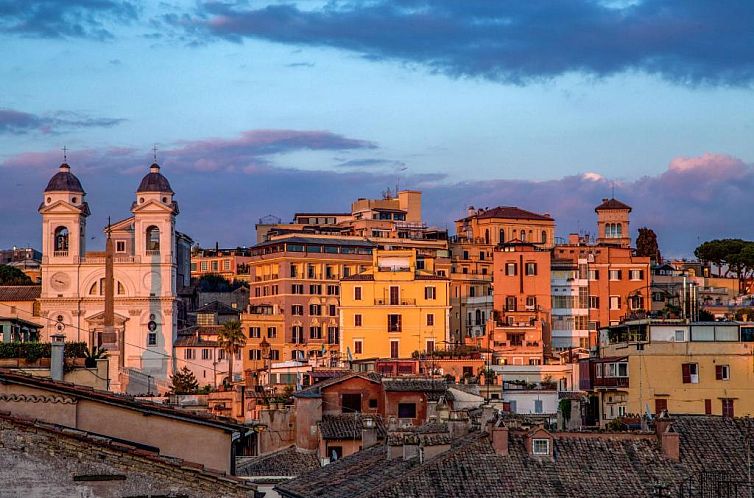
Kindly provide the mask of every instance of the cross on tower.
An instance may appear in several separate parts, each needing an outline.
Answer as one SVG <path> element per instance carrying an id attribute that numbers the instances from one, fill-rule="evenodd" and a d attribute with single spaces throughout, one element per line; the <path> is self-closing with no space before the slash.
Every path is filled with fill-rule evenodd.
<path id="1" fill-rule="evenodd" d="M 155 164 L 157 161 L 157 153 L 158 149 L 156 144 L 154 144 L 153 147 L 153 157 Z"/>
<path id="2" fill-rule="evenodd" d="M 64 162 L 67 162 L 67 150 L 68 150 L 66 146 L 64 145 L 62 149 L 62 150 L 64 153 Z"/>

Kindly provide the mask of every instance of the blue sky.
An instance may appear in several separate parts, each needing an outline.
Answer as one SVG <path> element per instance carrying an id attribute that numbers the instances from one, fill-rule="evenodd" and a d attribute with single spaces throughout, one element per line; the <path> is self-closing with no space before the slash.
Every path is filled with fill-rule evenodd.
<path id="1" fill-rule="evenodd" d="M 470 1 L 192 2 L 143 3 L 117 0 L 24 1 L 0 0 L 0 46 L 5 57 L 0 65 L 0 195 L 0 246 L 39 244 L 38 204 L 44 185 L 61 161 L 63 144 L 69 148 L 69 163 L 86 188 L 93 213 L 90 228 L 126 215 L 137 184 L 151 161 L 151 144 L 158 143 L 159 159 L 182 207 L 178 226 L 204 245 L 250 245 L 256 219 L 269 213 L 288 219 L 295 210 L 344 210 L 355 197 L 376 196 L 400 176 L 400 184 L 425 191 L 425 215 L 431 223 L 451 227 L 467 206 L 513 205 L 554 214 L 560 235 L 594 226 L 593 207 L 612 191 L 634 206 L 633 229 L 645 225 L 655 228 L 667 255 L 688 255 L 699 240 L 728 236 L 748 237 L 750 192 L 754 182 L 754 111 L 751 83 L 754 78 L 754 3 L 733 1 L 721 5 L 693 0 L 598 1 Z"/>

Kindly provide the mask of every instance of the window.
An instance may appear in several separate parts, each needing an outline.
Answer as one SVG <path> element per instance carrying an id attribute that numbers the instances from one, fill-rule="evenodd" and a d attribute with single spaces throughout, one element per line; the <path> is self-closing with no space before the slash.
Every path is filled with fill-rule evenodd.
<path id="1" fill-rule="evenodd" d="M 276 327 L 268 327 L 267 330 L 267 337 L 270 338 L 276 338 L 277 336 L 277 332 Z"/>
<path id="2" fill-rule="evenodd" d="M 398 418 L 412 419 L 416 417 L 416 403 L 398 403 Z"/>
<path id="3" fill-rule="evenodd" d="M 328 306 L 328 315 L 331 316 L 336 316 L 337 312 L 337 310 L 336 305 L 332 304 Z"/>
<path id="4" fill-rule="evenodd" d="M 218 355 L 217 357 L 218 361 L 224 361 L 226 358 L 226 351 L 222 349 L 219 349 L 218 351 Z"/>
<path id="5" fill-rule="evenodd" d="M 157 226 L 151 225 L 146 230 L 146 248 L 147 254 L 159 254 L 160 248 L 160 231 Z"/>
<path id="6" fill-rule="evenodd" d="M 632 280 L 643 280 L 644 276 L 644 274 L 643 270 L 640 270 L 634 269 L 629 271 L 629 278 Z"/>
<path id="7" fill-rule="evenodd" d="M 378 407 L 378 401 L 376 398 L 372 398 L 368 400 L 368 405 L 370 409 L 377 409 Z"/>
<path id="8" fill-rule="evenodd" d="M 322 293 L 322 288 L 321 284 L 313 284 L 309 286 L 309 294 L 316 295 L 321 295 Z"/>
<path id="9" fill-rule="evenodd" d="M 201 271 L 207 271 L 208 269 L 208 262 L 206 261 L 201 261 L 200 264 Z"/>
<path id="10" fill-rule="evenodd" d="M 664 411 L 667 411 L 667 399 L 660 398 L 656 398 L 658 399 L 655 399 L 655 414 L 658 415 Z"/>
<path id="11" fill-rule="evenodd" d="M 213 272 L 217 272 L 219 270 L 218 261 L 211 261 L 211 265 L 212 269 Z"/>
<path id="12" fill-rule="evenodd" d="M 331 344 L 338 344 L 339 342 L 339 328 L 336 326 L 329 326 L 328 329 L 328 343 Z"/>
<path id="13" fill-rule="evenodd" d="M 722 416 L 732 418 L 734 417 L 734 399 L 721 399 L 722 411 Z"/>
<path id="14" fill-rule="evenodd" d="M 435 300 L 436 298 L 436 287 L 432 286 L 426 286 L 424 290 L 425 299 L 428 300 Z"/>
<path id="15" fill-rule="evenodd" d="M 682 366 L 682 383 L 689 383 L 696 384 L 699 382 L 698 371 L 698 365 L 695 363 L 683 363 Z"/>
<path id="16" fill-rule="evenodd" d="M 589 296 L 589 308 L 592 309 L 599 309 L 599 296 L 595 296 L 591 295 L 593 296 Z"/>
<path id="17" fill-rule="evenodd" d="M 388 314 L 388 332 L 401 332 L 401 315 L 397 314 Z"/>
<path id="18" fill-rule="evenodd" d="M 270 360 L 275 361 L 279 361 L 280 359 L 280 351 L 278 350 L 272 349 L 274 350 L 270 350 Z"/>
<path id="19" fill-rule="evenodd" d="M 400 287 L 398 286 L 390 286 L 389 291 L 390 305 L 399 305 L 400 303 Z"/>
<path id="20" fill-rule="evenodd" d="M 685 331 L 683 330 L 675 330 L 674 333 L 674 341 L 677 342 L 684 342 L 685 340 Z"/>
<path id="21" fill-rule="evenodd" d="M 292 284 L 292 294 L 304 294 L 304 285 L 302 284 Z"/>
<path id="22" fill-rule="evenodd" d="M 69 245 L 69 232 L 67 228 L 63 226 L 57 227 L 54 232 L 54 252 L 67 252 Z"/>
<path id="23" fill-rule="evenodd" d="M 195 359 L 195 352 L 193 349 L 187 348 L 184 352 L 184 359 L 188 360 L 192 360 Z"/>
<path id="24" fill-rule="evenodd" d="M 516 263 L 506 263 L 505 266 L 505 275 L 508 276 L 515 276 L 517 273 L 517 267 Z"/>
<path id="25" fill-rule="evenodd" d="M 361 340 L 355 340 L 354 343 L 354 354 L 362 354 L 363 350 L 363 341 Z"/>
<path id="26" fill-rule="evenodd" d="M 115 242 L 115 249 L 117 253 L 122 253 L 126 252 L 126 242 L 121 240 Z"/>
<path id="27" fill-rule="evenodd" d="M 619 310 L 621 307 L 621 300 L 620 296 L 610 296 L 610 309 L 613 310 Z"/>
<path id="28" fill-rule="evenodd" d="M 430 314 L 427 314 L 426 322 L 427 326 L 433 326 L 434 324 L 434 314 Z"/>
<path id="29" fill-rule="evenodd" d="M 309 307 L 309 314 L 312 316 L 320 316 L 321 314 L 321 310 L 322 306 L 318 304 L 310 304 Z"/>
<path id="30" fill-rule="evenodd" d="M 293 264 L 290 264 L 290 277 L 295 278 L 297 278 L 298 274 L 298 269 L 297 265 Z"/>
<path id="31" fill-rule="evenodd" d="M 229 271 L 230 269 L 230 260 L 223 260 L 223 270 L 225 271 Z"/>
<path id="32" fill-rule="evenodd" d="M 148 334 L 147 341 L 147 345 L 150 346 L 156 346 L 157 344 L 157 334 L 153 332 L 149 332 Z"/>
<path id="33" fill-rule="evenodd" d="M 261 288 L 259 287 L 257 287 L 254 289 L 255 297 L 260 297 L 261 295 Z"/>
<path id="34" fill-rule="evenodd" d="M 249 327 L 249 337 L 252 338 L 260 338 L 261 336 L 261 328 L 259 327 Z"/>
<path id="35" fill-rule="evenodd" d="M 322 330 L 321 326 L 310 326 L 310 338 L 313 339 L 322 339 Z"/>
<path id="36" fill-rule="evenodd" d="M 716 368 L 716 380 L 722 380 L 726 381 L 730 379 L 730 369 L 729 365 L 716 365 L 715 370 Z"/>
<path id="37" fill-rule="evenodd" d="M 315 269 L 314 265 L 310 264 L 307 267 L 307 278 L 312 279 L 316 277 Z"/>
<path id="38" fill-rule="evenodd" d="M 395 359 L 399 358 L 399 341 L 393 340 L 391 341 L 390 342 L 390 352 L 391 358 Z"/>
<path id="39" fill-rule="evenodd" d="M 202 360 L 211 360 L 212 358 L 212 353 L 211 349 L 205 349 L 202 349 Z"/>
<path id="40" fill-rule="evenodd" d="M 336 285 L 328 285 L 327 288 L 327 295 L 335 295 L 335 296 L 339 295 L 339 287 Z"/>
<path id="41" fill-rule="evenodd" d="M 354 290 L 354 300 L 358 301 L 361 300 L 362 300 L 362 288 L 360 287 L 355 287 Z"/>
<path id="42" fill-rule="evenodd" d="M 304 344 L 305 342 L 303 328 L 302 326 L 292 326 L 292 342 L 295 344 Z"/>
<path id="43" fill-rule="evenodd" d="M 529 276 L 533 276 L 537 275 L 537 264 L 533 262 L 527 262 L 525 266 L 525 275 Z"/>
<path id="44" fill-rule="evenodd" d="M 609 270 L 609 279 L 612 280 L 621 280 L 622 275 L 622 271 L 620 270 Z"/>
<path id="45" fill-rule="evenodd" d="M 355 314 L 354 317 L 354 326 L 357 327 L 361 327 L 362 325 L 362 315 L 360 314 Z"/>
<path id="46" fill-rule="evenodd" d="M 292 315 L 296 316 L 300 316 L 304 314 L 303 309 L 304 309 L 303 305 L 292 305 L 291 309 Z"/>
<path id="47" fill-rule="evenodd" d="M 529 310 L 534 310 L 536 307 L 536 296 L 527 296 L 526 299 L 526 309 Z"/>
<path id="48" fill-rule="evenodd" d="M 599 280 L 600 276 L 599 270 L 589 270 L 588 275 L 590 280 L 594 281 Z"/>
<path id="49" fill-rule="evenodd" d="M 547 242 L 547 232 L 543 230 L 541 233 L 541 242 L 542 244 L 546 244 Z"/>
<path id="50" fill-rule="evenodd" d="M 505 311 L 515 311 L 516 309 L 516 297 L 514 296 L 506 296 L 505 301 Z"/>
<path id="51" fill-rule="evenodd" d="M 505 233 L 504 229 L 500 229 L 499 232 L 499 243 L 501 244 L 505 242 Z"/>
<path id="52" fill-rule="evenodd" d="M 532 439 L 532 453 L 535 455 L 549 455 L 549 449 L 550 443 L 549 439 Z"/>
<path id="53" fill-rule="evenodd" d="M 343 413 L 361 413 L 361 393 L 342 393 L 341 396 L 341 405 Z"/>
<path id="54" fill-rule="evenodd" d="M 534 401 L 534 412 L 535 414 L 539 414 L 543 413 L 543 404 L 542 400 L 538 399 Z"/>
<path id="55" fill-rule="evenodd" d="M 710 399 L 706 399 L 704 400 L 705 404 L 705 414 L 707 415 L 711 415 L 712 413 L 712 400 Z"/>
<path id="56" fill-rule="evenodd" d="M 433 340 L 427 340 L 426 345 L 426 351 L 429 355 L 430 354 L 434 353 L 435 347 L 435 341 Z"/>
<path id="57" fill-rule="evenodd" d="M 643 309 L 644 307 L 644 300 L 643 296 L 639 295 L 634 295 L 629 298 L 630 305 L 632 310 L 636 310 Z"/>
<path id="58" fill-rule="evenodd" d="M 469 253 L 466 249 L 464 252 L 463 250 L 463 260 L 469 260 Z"/>

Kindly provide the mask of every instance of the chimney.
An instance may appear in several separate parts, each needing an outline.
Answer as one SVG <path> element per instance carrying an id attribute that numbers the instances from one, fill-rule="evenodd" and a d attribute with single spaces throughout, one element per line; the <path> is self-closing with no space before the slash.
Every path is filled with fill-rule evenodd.
<path id="1" fill-rule="evenodd" d="M 467 210 L 467 216 L 470 217 L 476 215 L 476 211 L 473 206 L 469 206 Z"/>
<path id="2" fill-rule="evenodd" d="M 50 372 L 51 378 L 55 381 L 63 381 L 64 371 L 64 358 L 65 336 L 61 334 L 55 334 L 51 336 L 52 341 L 51 346 L 51 355 Z"/>
<path id="3" fill-rule="evenodd" d="M 377 443 L 377 429 L 375 421 L 373 417 L 367 416 L 363 418 L 362 439 L 362 449 L 366 449 L 376 445 Z"/>
<path id="4" fill-rule="evenodd" d="M 491 441 L 496 454 L 500 456 L 508 456 L 509 452 L 508 446 L 509 444 L 509 430 L 507 426 L 497 426 L 492 428 Z"/>
<path id="5" fill-rule="evenodd" d="M 469 433 L 469 429 L 470 422 L 464 413 L 455 411 L 450 413 L 450 417 L 447 423 L 451 439 L 455 439 L 464 436 Z"/>
<path id="6" fill-rule="evenodd" d="M 488 425 L 495 421 L 495 415 L 497 410 L 493 406 L 486 404 L 481 406 L 482 410 L 480 421 L 481 430 L 485 432 L 489 431 Z"/>
<path id="7" fill-rule="evenodd" d="M 608 201 L 610 199 L 606 198 L 603 198 L 602 201 L 603 203 Z"/>
<path id="8" fill-rule="evenodd" d="M 675 432 L 671 424 L 668 424 L 666 429 L 660 435 L 662 451 L 664 456 L 676 462 L 680 462 L 680 437 L 679 433 Z"/>
<path id="9" fill-rule="evenodd" d="M 659 416 L 655 418 L 655 429 L 657 437 L 660 439 L 672 422 L 672 418 L 668 417 L 667 412 L 663 411 Z"/>

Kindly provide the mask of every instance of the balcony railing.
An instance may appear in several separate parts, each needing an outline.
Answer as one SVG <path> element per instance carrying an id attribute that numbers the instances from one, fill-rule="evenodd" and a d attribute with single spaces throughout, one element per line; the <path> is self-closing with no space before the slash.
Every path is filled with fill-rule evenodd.
<path id="1" fill-rule="evenodd" d="M 387 299 L 375 299 L 374 304 L 378 306 L 410 306 L 416 304 L 416 299 L 401 299 L 397 300 Z"/>
<path id="2" fill-rule="evenodd" d="M 160 250 L 158 249 L 150 249 L 146 250 L 146 256 L 160 255 Z"/>
<path id="3" fill-rule="evenodd" d="M 62 251 L 55 251 L 53 252 L 53 256 L 58 257 L 67 257 L 68 255 L 68 251 L 66 250 Z"/>
<path id="4" fill-rule="evenodd" d="M 604 387 L 625 387 L 625 388 L 629 387 L 629 377 L 595 377 L 592 383 L 593 387 L 597 388 Z"/>

